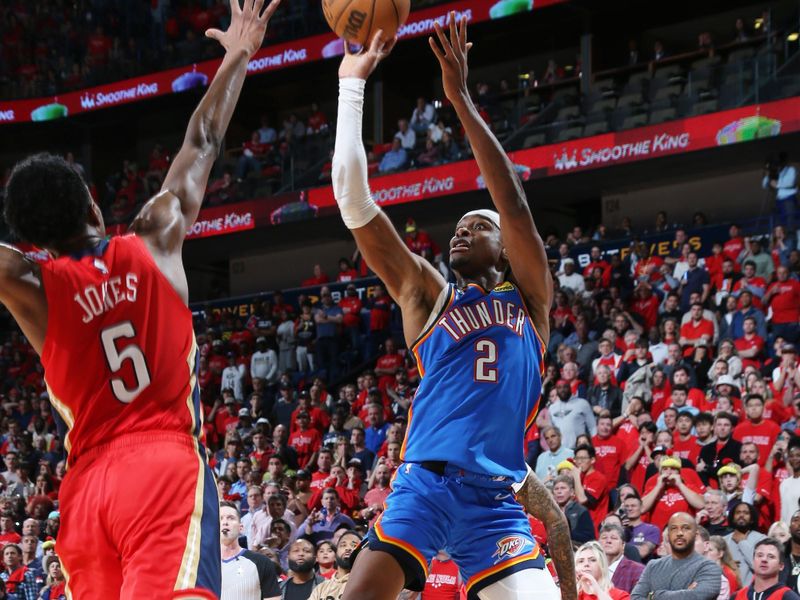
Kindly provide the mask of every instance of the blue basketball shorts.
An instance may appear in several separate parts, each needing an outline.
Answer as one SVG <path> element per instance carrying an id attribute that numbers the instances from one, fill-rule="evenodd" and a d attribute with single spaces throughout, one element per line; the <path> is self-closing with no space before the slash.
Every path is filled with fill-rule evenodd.
<path id="1" fill-rule="evenodd" d="M 422 591 L 428 574 L 428 565 L 439 550 L 445 550 L 459 567 L 470 599 L 476 598 L 479 591 L 514 572 L 532 568 L 545 569 L 544 557 L 532 535 L 529 522 L 520 504 L 516 501 L 508 480 L 472 474 L 448 466 L 442 476 L 414 463 L 405 463 L 397 470 L 383 513 L 368 534 L 365 546 L 372 550 L 386 551 L 398 561 L 406 574 L 406 588 L 415 591 Z"/>

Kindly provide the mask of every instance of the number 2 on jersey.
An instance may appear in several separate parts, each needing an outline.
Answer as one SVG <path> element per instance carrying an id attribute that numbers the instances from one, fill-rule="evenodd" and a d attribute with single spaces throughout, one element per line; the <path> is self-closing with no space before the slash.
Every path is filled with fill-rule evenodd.
<path id="1" fill-rule="evenodd" d="M 497 383 L 498 379 L 497 362 L 497 345 L 495 341 L 490 339 L 480 339 L 475 344 L 475 350 L 479 355 L 476 360 L 475 365 L 475 380 L 481 382 Z"/>
<path id="2" fill-rule="evenodd" d="M 120 402 L 129 403 L 136 399 L 141 392 L 150 385 L 151 379 L 144 355 L 140 347 L 135 344 L 130 344 L 121 351 L 117 349 L 116 341 L 122 338 L 128 339 L 135 338 L 136 333 L 131 322 L 126 321 L 104 329 L 101 333 L 101 341 L 108 365 L 113 374 L 117 374 L 121 369 L 125 360 L 131 360 L 137 384 L 132 388 L 128 388 L 122 378 L 111 378 L 111 384 L 112 392 Z"/>

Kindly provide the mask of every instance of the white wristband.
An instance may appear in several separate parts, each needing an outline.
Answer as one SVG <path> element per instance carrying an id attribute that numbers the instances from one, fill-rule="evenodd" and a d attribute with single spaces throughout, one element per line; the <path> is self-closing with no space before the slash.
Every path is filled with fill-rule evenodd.
<path id="1" fill-rule="evenodd" d="M 365 80 L 356 78 L 340 78 L 339 102 L 335 149 L 332 167 L 332 180 L 335 197 L 345 224 L 350 230 L 365 226 L 381 211 L 373 200 L 368 182 L 367 158 L 362 139 L 362 127 Z"/>

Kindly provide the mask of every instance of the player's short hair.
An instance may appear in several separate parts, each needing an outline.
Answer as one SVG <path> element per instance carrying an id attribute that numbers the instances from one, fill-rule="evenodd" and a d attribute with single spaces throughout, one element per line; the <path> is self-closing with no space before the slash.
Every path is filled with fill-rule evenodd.
<path id="1" fill-rule="evenodd" d="M 230 501 L 223 500 L 222 502 L 221 500 L 219 505 L 220 509 L 224 508 L 228 508 L 233 509 L 236 513 L 238 518 L 239 516 L 240 518 L 240 511 L 236 504 Z"/>
<path id="2" fill-rule="evenodd" d="M 42 248 L 54 248 L 80 234 L 86 223 L 90 205 L 90 196 L 81 175 L 61 157 L 47 153 L 40 153 L 28 157 L 15 164 L 7 183 L 4 211 L 4 217 L 12 233 L 18 238 Z"/>

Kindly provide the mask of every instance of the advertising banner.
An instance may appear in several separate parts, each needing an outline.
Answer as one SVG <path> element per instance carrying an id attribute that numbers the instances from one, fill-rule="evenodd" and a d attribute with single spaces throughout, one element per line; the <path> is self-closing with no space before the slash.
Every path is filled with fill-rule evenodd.
<path id="1" fill-rule="evenodd" d="M 0 124 L 52 120 L 157 97 L 207 87 L 222 61 L 215 59 L 122 81 L 116 82 L 53 97 L 0 102 Z M 463 0 L 415 11 L 398 33 L 399 39 L 414 38 L 432 33 L 434 21 L 444 24 L 450 11 L 456 11 L 458 16 L 464 15 L 472 24 L 501 18 L 564 2 L 568 0 Z M 331 32 L 262 48 L 248 63 L 248 76 L 343 55 L 344 43 Z"/>
<path id="2" fill-rule="evenodd" d="M 273 292 L 262 294 L 233 298 L 205 303 L 197 303 L 190 306 L 193 314 L 208 313 L 218 314 L 223 313 L 232 315 L 236 317 L 246 318 L 255 312 L 255 303 L 272 298 Z M 368 277 L 344 283 L 333 282 L 325 285 L 330 291 L 334 302 L 338 303 L 344 295 L 345 288 L 351 283 L 355 285 L 359 298 L 364 302 L 373 297 L 376 288 L 380 282 L 377 277 Z M 314 305 L 320 300 L 320 292 L 323 286 L 300 287 L 282 291 L 284 301 L 294 306 L 298 306 L 302 295 Z"/>
<path id="3" fill-rule="evenodd" d="M 614 133 L 606 134 L 514 152 L 509 155 L 519 176 L 524 181 L 718 147 L 800 131 L 800 97 L 781 100 Z M 369 182 L 377 204 L 388 206 L 481 189 L 485 187 L 475 161 L 463 161 L 435 167 L 376 177 Z M 309 190 L 309 202 L 318 208 L 336 206 L 332 188 L 328 186 Z"/>

